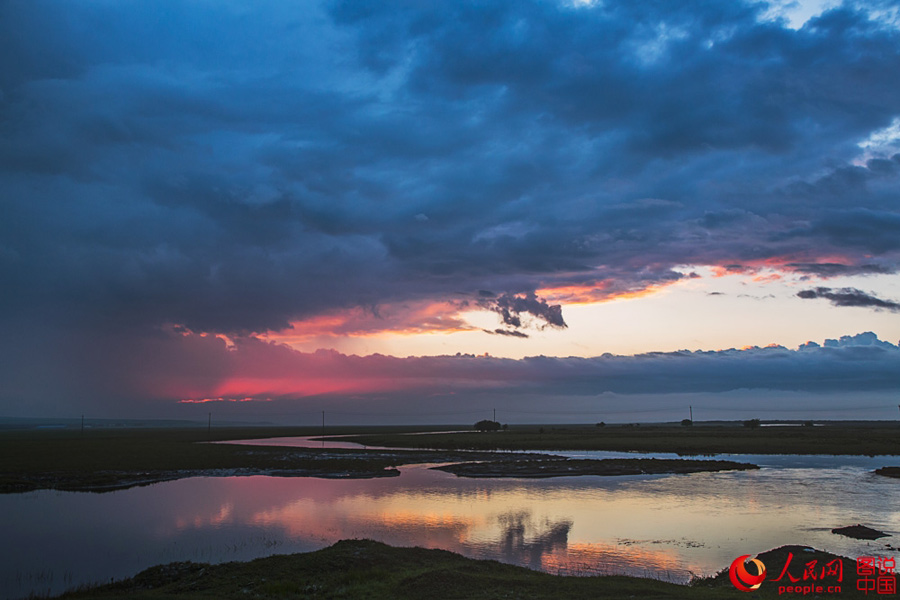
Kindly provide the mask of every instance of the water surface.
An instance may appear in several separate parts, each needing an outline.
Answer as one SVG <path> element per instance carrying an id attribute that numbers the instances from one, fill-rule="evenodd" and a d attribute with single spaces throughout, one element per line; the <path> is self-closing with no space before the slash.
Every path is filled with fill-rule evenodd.
<path id="1" fill-rule="evenodd" d="M 874 467 L 897 463 L 896 458 L 838 457 L 752 457 L 736 455 L 729 458 L 769 465 L 758 471 L 604 478 L 595 476 L 542 479 L 464 479 L 420 465 L 402 467 L 400 477 L 360 480 L 261 477 L 193 478 L 103 494 L 47 491 L 0 496 L 0 514 L 10 516 L 0 526 L 4 541 L 0 556 L 0 595 L 14 597 L 45 591 L 57 592 L 76 584 L 126 577 L 155 564 L 184 560 L 218 562 L 317 549 L 344 538 L 369 538 L 396 545 L 449 549 L 471 557 L 496 559 L 556 573 L 624 573 L 684 582 L 692 576 L 713 574 L 742 554 L 753 554 L 786 544 L 803 544 L 849 556 L 878 554 L 898 556 L 884 544 L 900 547 L 900 481 L 870 474 Z M 831 528 L 860 522 L 895 535 L 872 542 L 853 540 L 829 533 Z M 562 453 L 580 457 L 637 456 L 631 453 Z"/>

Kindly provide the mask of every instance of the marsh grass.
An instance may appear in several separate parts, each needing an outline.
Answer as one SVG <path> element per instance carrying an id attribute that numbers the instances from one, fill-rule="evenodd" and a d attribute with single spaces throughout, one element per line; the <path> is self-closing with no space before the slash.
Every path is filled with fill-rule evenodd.
<path id="1" fill-rule="evenodd" d="M 336 473 L 374 476 L 395 465 L 399 460 L 375 455 L 361 459 L 358 452 L 331 450 L 325 458 L 316 450 L 201 443 L 212 441 L 310 434 L 310 429 L 286 428 L 234 428 L 209 431 L 205 429 L 98 429 L 82 432 L 70 430 L 15 430 L 0 433 L 0 453 L 4 458 L 0 473 L 0 492 L 19 492 L 45 488 L 65 490 L 99 491 L 174 479 L 189 473 L 199 474 L 204 471 L 292 471 L 326 475 Z"/>
<path id="2" fill-rule="evenodd" d="M 11 430 L 0 432 L 0 493 L 13 493 L 44 489 L 102 492 L 192 476 L 213 475 L 249 475 L 258 474 L 294 476 L 347 477 L 373 477 L 397 475 L 396 466 L 404 464 L 472 459 L 446 452 L 436 458 L 434 453 L 411 450 L 394 451 L 299 448 L 204 443 L 216 441 L 310 435 L 320 429 L 298 428 L 255 427 L 251 428 L 192 429 L 184 428 L 149 429 L 135 428 L 88 429 L 83 433 L 77 430 Z M 403 428 L 369 428 L 368 431 L 387 431 L 394 433 Z"/>
<path id="3" fill-rule="evenodd" d="M 197 475 L 260 474 L 335 477 L 372 477 L 397 475 L 393 468 L 401 464 L 482 460 L 472 455 L 452 455 L 457 450 L 587 450 L 669 452 L 692 456 L 725 453 L 754 454 L 813 454 L 900 455 L 900 424 L 889 422 L 852 422 L 810 427 L 770 427 L 746 428 L 737 423 L 712 425 L 696 423 L 691 427 L 661 425 L 629 426 L 513 426 L 507 431 L 403 435 L 418 429 L 411 427 L 330 428 L 329 434 L 359 434 L 345 439 L 367 445 L 410 449 L 390 451 L 319 449 L 212 444 L 207 442 L 257 438 L 314 435 L 321 432 L 320 428 L 282 427 L 188 428 L 122 428 L 23 430 L 0 431 L 0 493 L 24 492 L 39 489 L 106 491 Z M 449 453 L 437 459 L 411 449 L 431 449 Z"/>
<path id="4" fill-rule="evenodd" d="M 547 426 L 511 426 L 508 431 L 490 432 L 442 433 L 414 436 L 391 434 L 374 434 L 354 436 L 344 439 L 370 445 L 410 448 L 470 449 L 484 450 L 576 450 L 663 452 L 687 455 L 742 454 L 900 455 L 900 422 L 833 422 L 814 427 L 765 427 L 747 428 L 738 423 L 708 425 L 695 422 L 693 427 L 667 425 Z"/>

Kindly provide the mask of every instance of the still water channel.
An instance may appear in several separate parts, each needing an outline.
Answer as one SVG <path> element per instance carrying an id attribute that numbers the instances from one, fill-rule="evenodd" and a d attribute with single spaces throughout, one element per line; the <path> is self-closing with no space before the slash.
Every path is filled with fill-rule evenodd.
<path id="1" fill-rule="evenodd" d="M 810 456 L 719 456 L 761 464 L 759 471 L 660 476 L 608 477 L 587 476 L 544 479 L 466 479 L 418 465 L 401 468 L 400 477 L 361 480 L 255 477 L 193 478 L 103 494 L 47 491 L 1 496 L 0 597 L 17 598 L 33 593 L 56 593 L 80 584 L 126 577 L 152 565 L 176 561 L 221 562 L 318 549 L 345 538 L 369 538 L 396 545 L 441 548 L 478 558 L 490 558 L 560 574 L 625 573 L 685 583 L 693 575 L 709 575 L 727 566 L 737 555 L 754 554 L 786 544 L 804 544 L 848 556 L 871 555 L 900 556 L 892 547 L 900 546 L 900 481 L 871 474 L 873 468 L 898 463 L 897 457 Z M 873 542 L 853 540 L 829 533 L 833 527 L 862 523 L 893 535 Z M 647 455 L 598 452 L 559 453 L 563 455 L 594 458 Z M 273 443 L 322 446 L 320 442 L 292 439 Z"/>

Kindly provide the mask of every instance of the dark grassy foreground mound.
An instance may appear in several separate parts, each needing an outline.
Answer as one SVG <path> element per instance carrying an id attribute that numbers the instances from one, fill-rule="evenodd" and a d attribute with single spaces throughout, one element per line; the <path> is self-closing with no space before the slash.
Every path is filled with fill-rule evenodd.
<path id="1" fill-rule="evenodd" d="M 767 576 L 760 589 L 748 594 L 737 590 L 730 584 L 727 567 L 715 576 L 697 580 L 690 585 L 681 585 L 648 579 L 620 576 L 572 577 L 553 575 L 493 561 L 469 559 L 448 551 L 393 547 L 369 540 L 345 540 L 317 552 L 275 556 L 242 563 L 213 564 L 175 563 L 151 568 L 128 580 L 65 594 L 59 598 L 74 599 L 100 599 L 123 598 L 140 600 L 183 599 L 333 599 L 404 600 L 472 599 L 476 600 L 607 599 L 621 598 L 666 599 L 768 598 L 800 596 L 811 598 L 861 598 L 866 596 L 858 591 L 854 560 L 803 546 L 785 546 L 758 555 L 767 567 Z M 805 565 L 815 560 L 820 567 L 836 560 L 844 565 L 840 593 L 787 591 L 781 586 L 835 585 L 837 577 L 831 576 L 816 582 L 802 579 Z M 786 564 L 790 567 L 781 582 L 774 582 Z"/>
<path id="2" fill-rule="evenodd" d="M 462 463 L 435 467 L 433 469 L 449 472 L 462 477 L 506 477 L 539 478 L 588 475 L 611 476 L 658 474 L 683 474 L 732 470 L 744 470 L 759 469 L 757 465 L 732 461 L 681 459 L 652 459 L 544 459 L 510 460 Z"/>
<path id="3" fill-rule="evenodd" d="M 387 600 L 404 599 L 521 599 L 525 600 L 560 599 L 640 598 L 644 599 L 739 598 L 742 593 L 711 580 L 701 589 L 652 580 L 620 576 L 586 577 L 568 577 L 552 575 L 493 561 L 473 560 L 447 551 L 416 548 L 397 548 L 366 540 L 340 541 L 318 552 L 268 557 L 248 562 L 217 565 L 177 563 L 150 568 L 130 580 L 62 595 L 67 599 L 90 598 L 123 598 L 153 600 L 167 598 L 202 599 L 296 599 L 315 598 Z"/>

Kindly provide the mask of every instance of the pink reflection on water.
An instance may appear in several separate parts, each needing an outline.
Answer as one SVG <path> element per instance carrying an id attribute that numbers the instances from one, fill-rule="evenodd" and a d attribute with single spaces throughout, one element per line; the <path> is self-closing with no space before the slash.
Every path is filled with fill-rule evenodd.
<path id="1" fill-rule="evenodd" d="M 789 543 L 808 545 L 851 557 L 871 553 L 869 544 L 829 533 L 832 527 L 861 522 L 890 533 L 900 532 L 896 481 L 875 476 L 861 466 L 810 469 L 772 468 L 759 471 L 634 478 L 464 479 L 419 465 L 402 468 L 400 477 L 363 480 L 264 477 L 192 478 L 105 494 L 38 492 L 0 497 L 0 512 L 17 516 L 1 525 L 5 543 L 0 549 L 0 596 L 14 596 L 133 574 L 152 565 L 178 561 L 220 562 L 317 549 L 346 538 L 367 538 L 401 546 L 419 546 L 451 550 L 475 558 L 488 558 L 563 574 L 631 574 L 685 582 L 694 573 L 707 576 L 727 566 L 735 556 L 757 553 Z M 32 589 L 24 583 L 51 571 L 69 578 Z"/>
<path id="2" fill-rule="evenodd" d="M 420 466 L 407 469 L 399 478 L 367 480 L 345 480 L 250 477 L 221 480 L 206 480 L 205 485 L 216 488 L 214 495 L 222 504 L 205 507 L 201 495 L 194 502 L 178 503 L 175 527 L 214 528 L 226 522 L 265 530 L 270 537 L 283 537 L 288 545 L 313 543 L 323 546 L 345 538 L 369 538 L 395 545 L 448 549 L 472 557 L 497 559 L 542 570 L 572 574 L 613 573 L 642 573 L 684 581 L 689 577 L 683 554 L 664 548 L 645 550 L 638 541 L 619 544 L 596 540 L 597 531 L 575 527 L 576 521 L 609 519 L 597 508 L 613 509 L 616 523 L 632 523 L 645 518 L 646 503 L 630 501 L 635 507 L 632 515 L 611 491 L 583 487 L 583 482 L 564 482 L 483 481 L 458 478 Z"/>
<path id="3" fill-rule="evenodd" d="M 327 440 L 317 439 L 317 436 L 292 436 L 290 437 L 280 437 L 236 440 L 209 442 L 215 444 L 226 444 L 260 446 L 291 447 L 301 448 L 332 449 L 362 449 L 367 447 L 363 445 L 353 442 L 346 442 L 336 439 L 342 436 L 331 437 Z M 370 446 L 367 448 L 380 448 L 382 447 Z"/>
<path id="4" fill-rule="evenodd" d="M 233 517 L 233 505 L 230 503 L 225 503 L 220 507 L 218 511 L 211 514 L 196 514 L 190 517 L 184 515 L 175 517 L 175 528 L 179 530 L 190 528 L 199 529 L 209 527 L 215 528 L 232 521 Z"/>

